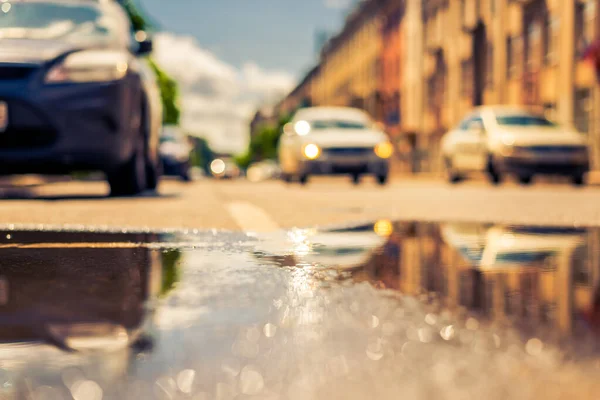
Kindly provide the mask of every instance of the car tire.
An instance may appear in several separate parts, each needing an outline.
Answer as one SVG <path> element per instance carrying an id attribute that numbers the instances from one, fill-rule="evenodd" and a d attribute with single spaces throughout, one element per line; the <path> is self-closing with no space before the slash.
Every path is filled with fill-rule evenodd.
<path id="1" fill-rule="evenodd" d="M 585 183 L 585 178 L 583 174 L 577 174 L 573 176 L 572 176 L 571 180 L 573 185 L 578 186 L 583 186 Z"/>
<path id="2" fill-rule="evenodd" d="M 150 160 L 147 160 L 146 165 L 146 187 L 148 190 L 155 191 L 158 187 L 161 175 L 162 175 L 162 167 L 160 162 L 154 162 Z"/>
<path id="3" fill-rule="evenodd" d="M 134 196 L 139 194 L 145 190 L 148 186 L 147 165 L 144 148 L 145 146 L 145 140 L 139 137 L 136 141 L 134 151 L 129 161 L 124 164 L 120 167 L 108 174 L 108 182 L 110 186 L 110 195 L 114 197 L 117 196 Z"/>
<path id="4" fill-rule="evenodd" d="M 188 163 L 187 163 L 180 165 L 180 171 L 179 175 L 182 181 L 186 182 L 190 182 L 191 180 L 190 169 Z"/>
<path id="5" fill-rule="evenodd" d="M 523 185 L 529 185 L 531 184 L 533 179 L 532 175 L 519 175 L 518 178 L 519 183 Z"/>
<path id="6" fill-rule="evenodd" d="M 284 182 L 290 184 L 288 183 L 292 183 L 292 176 L 289 174 L 282 174 L 282 176 L 281 177 Z"/>
<path id="7" fill-rule="evenodd" d="M 184 171 L 186 172 L 182 172 L 182 174 L 180 176 L 181 180 L 185 182 L 190 182 L 191 180 L 191 179 L 190 175 L 188 171 Z"/>
<path id="8" fill-rule="evenodd" d="M 360 184 L 361 180 L 361 175 L 359 174 L 352 174 L 352 182 L 355 186 L 356 185 Z"/>
<path id="9" fill-rule="evenodd" d="M 376 176 L 376 179 L 378 184 L 383 186 L 383 185 L 387 184 L 388 180 L 388 174 L 382 174 L 384 175 L 380 175 Z"/>
<path id="10" fill-rule="evenodd" d="M 306 185 L 308 182 L 309 178 L 308 174 L 301 174 L 299 178 L 299 183 L 302 185 Z"/>
<path id="11" fill-rule="evenodd" d="M 488 164 L 487 173 L 489 181 L 494 185 L 500 185 L 503 181 L 503 177 L 494 164 L 494 163 L 491 157 L 489 158 Z"/>
<path id="12" fill-rule="evenodd" d="M 453 167 L 452 165 L 452 161 L 450 158 L 446 158 L 444 164 L 444 170 L 447 182 L 454 184 L 461 182 L 463 179 L 460 175 L 455 172 Z"/>

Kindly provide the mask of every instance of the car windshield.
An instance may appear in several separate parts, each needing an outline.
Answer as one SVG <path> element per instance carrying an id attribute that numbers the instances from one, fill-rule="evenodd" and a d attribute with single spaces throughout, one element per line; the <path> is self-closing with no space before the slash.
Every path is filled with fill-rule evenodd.
<path id="1" fill-rule="evenodd" d="M 160 137 L 160 142 L 163 143 L 173 143 L 178 142 L 177 138 L 175 136 L 169 135 L 165 135 Z"/>
<path id="2" fill-rule="evenodd" d="M 118 30 L 115 19 L 105 14 L 99 7 L 89 3 L 75 2 L 32 1 L 28 2 L 3 2 L 0 14 L 0 39 L 23 39 L 60 40 L 79 43 L 86 42 L 110 43 L 118 40 Z"/>
<path id="3" fill-rule="evenodd" d="M 541 116 L 528 115 L 522 114 L 524 115 L 501 115 L 496 118 L 499 125 L 504 126 L 517 126 L 550 127 L 555 127 L 556 124 Z"/>
<path id="4" fill-rule="evenodd" d="M 337 120 L 331 119 L 333 120 L 317 120 L 310 122 L 312 130 L 338 129 L 359 130 L 363 129 L 367 129 L 367 124 L 363 122 L 359 121 Z"/>

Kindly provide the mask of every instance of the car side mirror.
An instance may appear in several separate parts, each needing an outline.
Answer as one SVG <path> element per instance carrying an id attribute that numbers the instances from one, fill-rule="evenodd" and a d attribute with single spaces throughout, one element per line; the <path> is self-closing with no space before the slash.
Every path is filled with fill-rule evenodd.
<path id="1" fill-rule="evenodd" d="M 286 136 L 290 137 L 295 135 L 295 131 L 292 123 L 286 123 L 283 128 L 283 134 Z"/>
<path id="2" fill-rule="evenodd" d="M 147 33 L 143 31 L 139 31 L 135 33 L 135 40 L 137 47 L 135 50 L 135 54 L 139 56 L 145 56 L 151 54 L 153 50 L 153 41 Z"/>

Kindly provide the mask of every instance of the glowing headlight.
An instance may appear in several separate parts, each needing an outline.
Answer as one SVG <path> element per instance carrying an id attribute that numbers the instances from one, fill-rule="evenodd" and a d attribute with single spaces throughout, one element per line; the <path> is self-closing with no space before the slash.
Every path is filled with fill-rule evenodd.
<path id="1" fill-rule="evenodd" d="M 305 157 L 311 160 L 318 158 L 321 152 L 320 148 L 315 144 L 306 144 L 308 145 L 304 146 L 303 153 Z"/>
<path id="2" fill-rule="evenodd" d="M 311 129 L 310 124 L 306 121 L 299 121 L 295 123 L 294 128 L 295 131 L 298 135 L 303 136 L 307 135 L 310 131 Z"/>
<path id="3" fill-rule="evenodd" d="M 210 168 L 213 174 L 218 175 L 219 175 L 225 172 L 226 166 L 224 161 L 220 159 L 215 159 L 215 160 L 211 162 Z"/>
<path id="4" fill-rule="evenodd" d="M 92 82 L 108 82 L 122 79 L 127 73 L 128 69 L 128 65 L 126 57 L 120 53 L 100 51 L 83 51 L 69 55 L 60 63 L 51 68 L 46 76 L 46 83 L 58 83 L 73 82 L 77 83 Z"/>
<path id="5" fill-rule="evenodd" d="M 375 148 L 374 150 L 376 155 L 381 158 L 386 159 L 391 157 L 394 151 L 393 145 L 391 143 L 387 142 L 382 142 L 384 143 L 379 143 Z"/>
<path id="6" fill-rule="evenodd" d="M 374 226 L 374 232 L 379 236 L 385 237 L 390 236 L 393 232 L 393 223 L 388 220 L 379 220 Z"/>

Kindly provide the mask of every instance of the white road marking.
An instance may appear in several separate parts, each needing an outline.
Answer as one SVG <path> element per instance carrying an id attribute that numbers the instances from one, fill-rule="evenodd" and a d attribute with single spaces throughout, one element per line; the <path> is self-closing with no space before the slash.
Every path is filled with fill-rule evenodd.
<path id="1" fill-rule="evenodd" d="M 280 229 L 279 225 L 262 209 L 247 202 L 231 202 L 226 205 L 226 208 L 231 216 L 237 224 L 243 231 L 250 232 L 267 233 L 276 231 Z"/>

